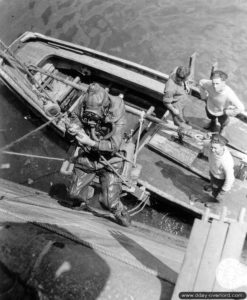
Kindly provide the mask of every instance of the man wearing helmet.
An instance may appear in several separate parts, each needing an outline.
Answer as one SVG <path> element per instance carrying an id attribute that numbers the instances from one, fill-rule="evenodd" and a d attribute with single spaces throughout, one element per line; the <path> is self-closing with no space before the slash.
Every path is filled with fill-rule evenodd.
<path id="1" fill-rule="evenodd" d="M 86 203 L 89 197 L 89 186 L 97 174 L 101 185 L 100 202 L 110 210 L 115 216 L 118 223 L 124 226 L 129 226 L 130 222 L 128 213 L 126 209 L 120 201 L 120 195 L 122 188 L 121 180 L 117 174 L 122 172 L 123 162 L 115 159 L 111 165 L 116 172 L 111 168 L 102 162 L 102 158 L 108 160 L 113 160 L 114 154 L 120 150 L 120 147 L 123 142 L 123 137 L 126 124 L 125 108 L 123 100 L 119 97 L 110 95 L 97 83 L 91 83 L 87 92 L 84 96 L 72 115 L 72 121 L 68 128 L 68 133 L 74 135 L 80 147 L 79 153 L 75 160 L 75 167 L 73 171 L 72 179 L 69 192 L 71 198 Z"/>

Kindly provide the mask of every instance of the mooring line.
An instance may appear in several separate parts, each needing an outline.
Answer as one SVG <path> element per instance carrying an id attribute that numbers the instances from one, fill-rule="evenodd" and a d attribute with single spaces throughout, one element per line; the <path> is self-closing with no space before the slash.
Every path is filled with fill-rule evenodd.
<path id="1" fill-rule="evenodd" d="M 51 160 L 64 161 L 64 158 L 51 157 L 45 156 L 36 155 L 32 154 L 24 153 L 17 152 L 7 151 L 2 151 L 3 154 L 12 155 L 21 156 L 33 158 L 46 159 Z"/>

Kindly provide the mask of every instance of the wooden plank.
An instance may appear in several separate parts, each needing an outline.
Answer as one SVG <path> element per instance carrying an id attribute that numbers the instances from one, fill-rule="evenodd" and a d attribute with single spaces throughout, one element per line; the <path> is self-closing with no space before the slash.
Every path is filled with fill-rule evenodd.
<path id="1" fill-rule="evenodd" d="M 186 147 L 171 140 L 164 136 L 159 134 L 155 134 L 149 142 L 150 146 L 156 149 L 165 155 L 175 160 L 188 166 L 192 166 L 191 165 L 195 159 L 197 157 L 198 153 Z"/>
<path id="2" fill-rule="evenodd" d="M 171 141 L 165 137 L 158 134 L 152 137 L 148 144 L 148 146 L 158 152 L 179 164 L 182 166 L 187 168 L 198 175 L 208 180 L 209 176 L 207 170 L 205 170 L 205 168 L 200 169 L 201 164 L 195 164 L 195 161 L 199 159 L 197 156 L 198 156 L 198 152 L 194 151 L 175 142 Z"/>
<path id="3" fill-rule="evenodd" d="M 194 138 L 194 136 L 199 134 L 203 134 L 202 132 L 196 129 L 192 128 L 187 131 L 187 134 L 186 131 L 186 129 L 183 136 L 183 141 L 185 146 L 186 145 L 190 148 L 196 151 L 201 151 L 202 147 L 203 146 L 199 144 L 197 139 Z M 169 126 L 171 128 L 169 129 L 162 126 L 160 130 L 159 129 L 159 134 L 162 135 L 173 138 L 178 136 L 177 132 L 179 127 L 173 124 L 171 120 L 167 120 L 167 126 Z"/>
<path id="4" fill-rule="evenodd" d="M 237 260 L 239 262 L 244 243 L 246 237 L 246 233 L 247 227 L 246 223 L 230 223 L 226 241 L 224 247 L 221 257 L 221 262 L 225 260 L 225 259 L 232 258 Z M 224 287 L 223 287 L 219 284 L 217 280 L 215 280 L 213 291 L 228 291 L 230 290 Z"/>
<path id="5" fill-rule="evenodd" d="M 208 160 L 206 160 L 198 156 L 193 162 L 191 166 L 193 168 L 191 169 L 197 170 L 201 170 L 202 174 L 204 174 L 203 178 L 204 177 L 209 179 L 209 165 Z"/>
<path id="6" fill-rule="evenodd" d="M 215 279 L 215 273 L 214 271 L 218 265 L 224 245 L 225 240 L 227 235 L 228 224 L 223 222 L 213 221 L 209 233 L 208 237 L 201 260 L 193 290 L 194 291 L 212 291 Z"/>
<path id="7" fill-rule="evenodd" d="M 188 291 L 192 291 L 194 284 L 196 279 L 197 271 L 200 265 L 201 259 L 207 240 L 208 235 L 211 225 L 210 223 L 201 221 L 202 220 L 195 219 L 195 221 L 191 233 L 187 249 L 185 255 L 182 267 L 177 280 L 173 294 L 172 300 L 177 300 L 180 292 Z"/>

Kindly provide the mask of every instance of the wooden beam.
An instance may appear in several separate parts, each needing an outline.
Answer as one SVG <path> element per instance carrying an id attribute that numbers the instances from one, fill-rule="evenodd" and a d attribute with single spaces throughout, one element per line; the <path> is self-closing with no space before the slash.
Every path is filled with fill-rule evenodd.
<path id="1" fill-rule="evenodd" d="M 193 291 L 212 291 L 215 280 L 215 271 L 218 265 L 224 245 L 228 229 L 228 225 L 229 224 L 217 221 L 213 221 L 210 229 L 205 247 L 202 255 L 201 260 L 195 281 Z M 198 238 L 198 242 L 200 242 L 200 238 Z"/>
<path id="2" fill-rule="evenodd" d="M 189 241 L 187 249 L 185 255 L 181 271 L 180 271 L 175 287 L 172 298 L 172 300 L 176 300 L 179 299 L 179 293 L 187 291 L 193 291 L 194 286 L 197 275 L 198 268 L 199 268 L 201 260 L 207 240 L 209 232 L 211 225 L 210 223 L 201 221 L 196 218 L 191 232 Z"/>
<path id="3" fill-rule="evenodd" d="M 239 262 L 243 248 L 244 242 L 246 237 L 247 225 L 246 223 L 242 223 L 236 222 L 230 224 L 227 236 L 224 247 L 219 263 L 229 258 L 233 259 L 237 259 L 235 260 Z M 229 291 L 229 290 L 223 287 L 215 280 L 215 282 L 212 291 Z"/>

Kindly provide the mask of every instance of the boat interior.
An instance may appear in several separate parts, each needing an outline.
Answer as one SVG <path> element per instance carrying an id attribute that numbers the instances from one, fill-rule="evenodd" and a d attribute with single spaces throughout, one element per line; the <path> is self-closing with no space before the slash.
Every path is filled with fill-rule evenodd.
<path id="1" fill-rule="evenodd" d="M 99 83 L 102 86 L 112 95 L 120 95 L 124 100 L 126 105 L 134 108 L 141 112 L 142 111 L 149 111 L 158 117 L 162 117 L 166 111 L 159 98 L 158 93 L 156 98 L 152 95 L 148 95 L 142 88 L 128 82 L 121 78 L 113 76 L 109 73 L 69 60 L 61 60 L 61 58 L 55 56 L 49 58 L 38 65 L 38 68 L 42 70 L 43 74 L 33 69 L 32 73 L 33 73 L 38 90 L 42 85 L 42 87 L 50 97 L 52 99 L 59 104 L 62 112 L 71 111 L 75 108 L 79 101 L 80 97 L 87 88 L 90 83 L 95 82 Z M 127 119 L 128 117 L 128 123 L 127 133 L 129 133 L 131 129 L 135 130 L 139 123 L 139 116 L 128 110 Z M 70 85 L 66 84 L 66 81 L 80 86 L 82 90 L 80 90 Z M 65 81 L 63 82 L 55 79 L 55 76 Z"/>
<path id="2" fill-rule="evenodd" d="M 202 146 L 198 144 L 193 137 L 189 137 L 185 135 L 178 136 L 177 129 L 169 119 L 169 115 L 162 104 L 159 93 L 155 97 L 153 92 L 148 94 L 143 88 L 135 84 L 129 84 L 128 80 L 114 76 L 109 73 L 69 60 L 62 60 L 54 56 L 45 61 L 38 67 L 49 74 L 53 74 L 65 79 L 65 82 L 58 81 L 47 75 L 36 72 L 35 75 L 36 79 L 46 90 L 49 95 L 59 103 L 62 111 L 73 110 L 77 104 L 83 92 L 66 84 L 66 80 L 80 85 L 85 92 L 90 83 L 97 82 L 107 89 L 111 95 L 119 95 L 124 99 L 127 109 L 128 126 L 126 130 L 127 136 L 132 137 L 135 142 L 139 134 L 140 122 L 140 112 L 143 111 L 147 114 L 155 115 L 159 118 L 165 118 L 172 127 L 168 129 L 153 123 L 145 121 L 142 126 L 140 139 L 141 143 L 139 154 L 138 161 L 143 167 L 142 178 L 148 183 L 154 177 L 153 186 L 159 187 L 156 194 L 160 194 L 161 190 L 169 191 L 169 195 L 174 195 L 177 200 L 185 197 L 180 193 L 184 188 L 190 190 L 183 201 L 186 205 L 184 206 L 190 207 L 195 198 L 200 198 L 199 208 L 202 209 L 203 203 L 213 200 L 208 197 L 202 199 L 200 188 L 209 180 L 209 170 L 207 158 L 202 152 Z M 188 120 L 195 126 L 194 131 L 200 134 L 202 129 L 198 126 L 205 120 L 205 115 L 202 115 L 203 105 L 198 105 L 198 101 L 192 99 L 185 108 L 184 112 Z M 232 149 L 235 154 L 234 158 L 236 165 L 236 175 L 240 165 L 241 156 L 237 151 Z M 160 174 L 168 172 L 175 169 L 177 174 L 172 175 L 175 181 L 171 184 L 169 176 L 166 178 Z M 242 183 L 237 188 L 236 194 L 243 196 L 245 190 Z M 179 177 L 181 170 L 186 173 L 188 169 L 188 174 Z M 129 110 L 128 107 L 136 109 L 136 111 Z M 197 208 L 193 207 L 193 211 L 197 212 Z M 165 184 L 165 188 L 159 189 Z M 167 171 L 163 170 L 166 165 Z M 198 119 L 194 118 L 198 115 Z"/>

